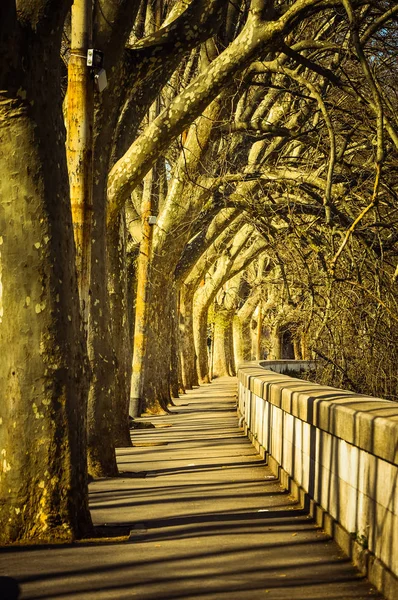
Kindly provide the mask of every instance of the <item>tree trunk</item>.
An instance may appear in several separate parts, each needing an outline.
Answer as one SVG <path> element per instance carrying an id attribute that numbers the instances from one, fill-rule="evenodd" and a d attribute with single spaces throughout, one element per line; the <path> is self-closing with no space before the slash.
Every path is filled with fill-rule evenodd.
<path id="1" fill-rule="evenodd" d="M 117 474 L 115 450 L 113 402 L 117 368 L 115 354 L 111 346 L 111 320 L 109 296 L 107 285 L 108 261 L 107 250 L 105 241 L 108 240 L 105 220 L 106 190 L 106 170 L 102 174 L 97 171 L 93 197 L 93 210 L 94 214 L 92 236 L 91 302 L 88 341 L 90 362 L 92 366 L 92 380 L 89 393 L 88 412 L 88 454 L 89 472 L 94 477 L 113 476 Z M 115 225 L 117 237 L 119 221 Z"/>
<path id="2" fill-rule="evenodd" d="M 294 358 L 296 360 L 301 360 L 302 358 L 301 352 L 300 341 L 297 337 L 295 337 L 293 338 Z"/>
<path id="3" fill-rule="evenodd" d="M 256 287 L 251 293 L 245 303 L 234 317 L 233 326 L 233 334 L 234 348 L 235 364 L 238 369 L 239 364 L 248 361 L 252 361 L 252 335 L 251 322 L 253 315 L 258 303 L 258 299 L 260 295 L 260 288 Z"/>
<path id="4" fill-rule="evenodd" d="M 233 334 L 234 350 L 235 362 L 237 369 L 241 363 L 251 360 L 251 340 L 250 321 L 243 323 L 239 316 L 235 315 L 233 322 Z"/>
<path id="5" fill-rule="evenodd" d="M 135 417 L 140 414 L 143 402 L 143 388 L 145 368 L 145 352 L 147 344 L 149 323 L 148 318 L 148 300 L 149 296 L 151 259 L 153 232 L 153 226 L 149 221 L 154 201 L 154 168 L 144 178 L 141 206 L 141 238 L 137 266 L 137 284 L 135 300 L 135 312 L 131 386 L 130 393 L 130 416 Z"/>
<path id="6" fill-rule="evenodd" d="M 193 290 L 184 285 L 181 287 L 180 302 L 180 329 L 179 340 L 180 358 L 182 374 L 182 381 L 185 389 L 191 389 L 195 386 L 199 385 L 197 370 L 196 365 L 197 359 L 195 349 L 193 322 Z"/>
<path id="7" fill-rule="evenodd" d="M 116 356 L 112 348 L 112 343 L 110 303 L 108 291 L 108 256 L 107 244 L 116 238 L 115 233 L 118 229 L 118 224 L 108 235 L 105 218 L 107 203 L 107 181 L 114 151 L 114 136 L 126 92 L 126 72 L 124 61 L 125 44 L 130 34 L 139 5 L 137 2 L 122 2 L 102 4 L 94 1 L 94 45 L 105 52 L 107 64 L 111 66 L 112 75 L 109 79 L 109 86 L 102 94 L 95 94 L 94 104 L 93 177 L 93 215 L 91 247 L 91 282 L 90 311 L 88 341 L 91 366 L 93 375 L 89 396 L 88 425 L 89 447 L 89 465 L 92 476 L 114 476 L 117 472 L 115 453 L 115 423 L 113 411 L 113 400 L 116 388 L 117 376 Z M 116 248 L 120 244 L 117 238 Z"/>
<path id="8" fill-rule="evenodd" d="M 151 284 L 147 301 L 148 319 L 148 336 L 144 366 L 143 393 L 146 409 L 150 412 L 160 413 L 167 410 L 167 405 L 171 402 L 170 389 L 171 339 L 171 312 L 173 308 L 173 287 L 175 283 L 175 270 L 189 236 L 190 226 L 195 215 L 199 213 L 202 205 L 194 203 L 195 191 L 190 185 L 188 175 L 196 172 L 209 138 L 213 125 L 213 121 L 220 112 L 219 102 L 215 102 L 205 110 L 205 116 L 201 117 L 191 127 L 184 147 L 185 151 L 181 153 L 175 175 L 171 180 L 165 206 L 155 226 L 151 264 Z M 170 283 L 170 273 L 172 278 Z"/>
<path id="9" fill-rule="evenodd" d="M 173 289 L 168 272 L 163 264 L 154 257 L 152 265 L 152 274 L 147 303 L 148 317 L 148 333 L 144 369 L 143 396 L 145 412 L 152 414 L 165 414 L 168 410 L 167 406 L 171 403 L 170 388 L 171 335 L 171 312 L 173 308 Z"/>
<path id="10" fill-rule="evenodd" d="M 116 363 L 116 379 L 114 383 L 113 405 L 114 425 L 114 442 L 117 447 L 126 447 L 131 446 L 129 423 L 130 386 L 132 363 L 132 348 L 130 332 L 130 317 L 128 305 L 131 300 L 128 295 L 128 281 L 126 247 L 126 227 L 124 210 L 121 212 L 119 230 L 111 229 L 110 233 L 114 231 L 115 239 L 111 239 L 108 234 L 109 276 L 109 294 L 110 302 L 112 345 L 115 351 Z"/>
<path id="11" fill-rule="evenodd" d="M 0 373 L 1 416 L 0 421 L 1 473 L 0 488 L 1 505 L 0 520 L 0 538 L 2 543 L 32 539 L 70 539 L 84 535 L 92 528 L 88 508 L 85 419 L 88 379 L 88 367 L 80 319 L 72 225 L 65 152 L 65 134 L 59 90 L 58 49 L 60 45 L 60 32 L 53 23 L 52 38 L 48 39 L 41 28 L 40 40 L 32 30 L 22 33 L 30 37 L 28 50 L 24 53 L 13 47 L 14 55 L 7 59 L 7 38 L 0 40 L 1 59 L 11 68 L 11 77 L 3 69 L 0 73 L 0 243 L 0 346 L 1 350 Z M 23 68 L 14 68 L 17 56 Z M 14 22 L 6 33 L 12 33 Z"/>
<path id="12" fill-rule="evenodd" d="M 171 312 L 171 352 L 170 375 L 170 391 L 172 398 L 178 398 L 180 392 L 185 393 L 181 380 L 181 369 L 179 357 L 179 333 L 178 320 L 179 308 L 178 295 L 174 287 L 174 293 L 173 304 Z"/>
<path id="13" fill-rule="evenodd" d="M 263 317 L 262 304 L 260 303 L 258 307 L 257 326 L 256 350 L 256 360 L 259 361 L 262 359 L 262 349 L 263 327 Z"/>
<path id="14" fill-rule="evenodd" d="M 214 351 L 213 377 L 231 376 L 235 376 L 235 370 L 234 359 L 232 351 L 232 325 L 233 311 L 224 308 L 216 304 L 214 320 Z"/>
<path id="15" fill-rule="evenodd" d="M 311 353 L 309 349 L 308 341 L 308 337 L 307 333 L 303 333 L 301 336 L 300 342 L 302 359 L 305 360 L 310 360 L 311 358 Z"/>
<path id="16" fill-rule="evenodd" d="M 271 328 L 270 338 L 271 346 L 269 356 L 268 358 L 271 360 L 281 360 L 282 356 L 282 336 L 277 325 Z"/>
<path id="17" fill-rule="evenodd" d="M 295 355 L 294 354 L 294 348 L 292 336 L 290 330 L 285 330 L 281 336 L 281 359 L 294 359 Z"/>
<path id="18" fill-rule="evenodd" d="M 207 383 L 210 381 L 209 372 L 209 363 L 207 347 L 207 318 L 208 310 L 218 291 L 226 282 L 236 276 L 249 264 L 253 261 L 259 251 L 261 251 L 261 247 L 254 243 L 243 251 L 242 250 L 251 233 L 251 228 L 243 227 L 235 237 L 232 243 L 228 253 L 224 253 L 218 260 L 214 271 L 208 278 L 204 286 L 201 286 L 196 290 L 194 298 L 194 330 L 195 348 L 198 359 L 198 377 L 200 383 Z"/>
<path id="19" fill-rule="evenodd" d="M 195 347 L 197 358 L 197 371 L 199 384 L 210 383 L 209 370 L 209 360 L 207 344 L 207 321 L 208 309 L 207 305 L 203 305 L 199 310 L 194 312 L 194 335 Z"/>

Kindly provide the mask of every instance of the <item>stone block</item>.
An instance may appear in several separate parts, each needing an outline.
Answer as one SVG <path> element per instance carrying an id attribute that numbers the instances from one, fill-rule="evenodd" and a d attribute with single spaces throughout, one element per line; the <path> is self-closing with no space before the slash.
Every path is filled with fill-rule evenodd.
<path id="1" fill-rule="evenodd" d="M 375 490 L 376 493 L 375 498 L 377 503 L 384 507 L 397 516 L 398 516 L 398 467 L 381 459 L 376 459 L 376 471 L 375 475 L 376 479 Z"/>
<path id="2" fill-rule="evenodd" d="M 375 540 L 375 554 L 389 569 L 395 573 L 398 573 L 398 537 L 397 533 L 398 529 L 398 516 L 393 514 L 380 505 L 376 504 Z"/>
<path id="3" fill-rule="evenodd" d="M 303 499 L 326 529 L 353 558 L 363 571 L 367 570 L 372 581 L 392 599 L 391 590 L 398 588 L 398 404 L 306 382 L 265 370 L 259 371 L 250 365 L 245 377 L 240 374 L 239 406 L 251 430 L 249 434 L 257 448 L 267 450 L 268 461 L 274 473 L 280 473 L 288 488 Z M 245 386 L 255 390 L 255 394 L 243 390 Z M 275 371 L 280 367 L 273 365 Z"/>

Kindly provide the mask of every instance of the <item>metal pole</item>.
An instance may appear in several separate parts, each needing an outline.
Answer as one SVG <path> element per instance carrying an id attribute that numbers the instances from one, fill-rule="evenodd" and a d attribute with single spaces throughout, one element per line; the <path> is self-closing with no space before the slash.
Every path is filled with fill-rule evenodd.
<path id="1" fill-rule="evenodd" d="M 81 310 L 85 329 L 87 331 L 89 300 L 91 248 L 92 194 L 92 145 L 93 123 L 93 80 L 87 64 L 87 50 L 92 44 L 92 0 L 74 0 L 71 13 L 71 52 L 68 68 L 67 117 L 67 156 L 69 176 L 72 217 L 76 252 L 76 263 Z"/>

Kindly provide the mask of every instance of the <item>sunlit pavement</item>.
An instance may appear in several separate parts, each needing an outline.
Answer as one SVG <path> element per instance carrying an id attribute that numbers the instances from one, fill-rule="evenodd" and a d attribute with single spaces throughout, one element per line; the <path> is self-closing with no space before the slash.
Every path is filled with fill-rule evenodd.
<path id="1" fill-rule="evenodd" d="M 145 419 L 156 427 L 132 430 L 133 448 L 118 449 L 120 477 L 95 481 L 90 486 L 92 516 L 95 524 L 110 535 L 129 535 L 125 541 L 104 541 L 67 546 L 11 548 L 0 555 L 0 574 L 17 578 L 22 588 L 22 599 L 77 599 L 93 600 L 137 598 L 141 600 L 292 599 L 378 599 L 383 598 L 356 571 L 335 543 L 329 539 L 283 489 L 238 427 L 236 412 L 236 379 L 223 378 L 187 393 L 176 401 L 170 415 Z"/>

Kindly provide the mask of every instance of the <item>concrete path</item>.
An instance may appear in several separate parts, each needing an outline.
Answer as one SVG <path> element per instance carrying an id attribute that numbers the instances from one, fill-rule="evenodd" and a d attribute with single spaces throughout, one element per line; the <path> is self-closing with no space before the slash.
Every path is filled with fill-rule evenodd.
<path id="1" fill-rule="evenodd" d="M 129 539 L 47 548 L 13 548 L 0 555 L 0 574 L 16 577 L 21 583 L 24 600 L 52 599 L 119 600 L 129 599 L 148 600 L 273 600 L 378 599 L 382 598 L 356 571 L 338 548 L 295 503 L 282 488 L 238 428 L 235 407 L 236 379 L 219 379 L 178 399 L 171 415 L 149 419 L 157 428 L 134 430 L 133 435 L 134 447 L 118 450 L 119 469 L 126 473 L 118 478 L 95 481 L 90 487 L 92 513 L 95 524 L 104 526 L 103 531 L 129 532 Z"/>

